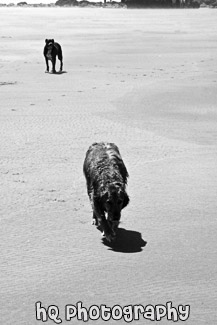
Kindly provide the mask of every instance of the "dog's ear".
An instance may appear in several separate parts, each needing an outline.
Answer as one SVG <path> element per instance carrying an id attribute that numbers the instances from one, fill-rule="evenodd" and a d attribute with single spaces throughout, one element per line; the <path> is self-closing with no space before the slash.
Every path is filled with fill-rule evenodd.
<path id="1" fill-rule="evenodd" d="M 45 43 L 47 44 L 48 43 L 48 39 L 45 39 Z"/>
<path id="2" fill-rule="evenodd" d="M 98 208 L 96 209 L 102 211 L 104 210 L 103 206 L 103 202 L 101 197 L 94 195 L 93 197 L 93 201 L 95 208 Z"/>
<path id="3" fill-rule="evenodd" d="M 51 42 L 54 43 L 54 39 L 51 39 Z"/>
<path id="4" fill-rule="evenodd" d="M 129 202 L 129 198 L 127 194 L 128 193 L 124 193 L 124 197 L 122 209 L 126 207 L 127 206 Z"/>

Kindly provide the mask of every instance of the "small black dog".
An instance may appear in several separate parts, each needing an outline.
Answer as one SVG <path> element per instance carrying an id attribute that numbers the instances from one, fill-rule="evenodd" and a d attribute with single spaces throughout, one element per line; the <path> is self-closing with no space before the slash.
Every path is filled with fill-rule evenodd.
<path id="1" fill-rule="evenodd" d="M 115 238 L 117 229 L 121 218 L 121 211 L 129 202 L 129 198 L 126 192 L 126 188 L 128 173 L 117 146 L 113 143 L 106 143 L 102 142 L 100 143 L 94 143 L 88 150 L 84 162 L 83 169 L 87 184 L 87 190 L 93 210 L 93 224 L 100 227 L 102 230 L 104 235 L 109 242 Z M 107 213 L 107 218 L 106 220 L 105 213 Z"/>
<path id="2" fill-rule="evenodd" d="M 56 63 L 56 55 L 60 61 L 60 72 L 62 71 L 63 65 L 63 60 L 62 49 L 60 45 L 56 42 L 54 42 L 54 39 L 46 39 L 45 42 L 44 52 L 43 53 L 45 58 L 46 64 L 46 72 L 49 72 L 49 66 L 48 61 L 50 60 L 52 63 L 52 73 L 56 73 L 55 67 Z"/>

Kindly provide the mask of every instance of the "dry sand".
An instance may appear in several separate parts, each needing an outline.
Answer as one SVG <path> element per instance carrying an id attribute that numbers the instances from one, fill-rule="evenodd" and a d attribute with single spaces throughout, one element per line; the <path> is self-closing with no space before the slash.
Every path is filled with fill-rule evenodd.
<path id="1" fill-rule="evenodd" d="M 56 8 L 52 9 L 41 9 L 1 8 L 0 37 L 1 41 L 0 64 L 0 104 L 1 208 L 0 323 L 6 325 L 43 324 L 35 319 L 35 301 L 41 301 L 43 306 L 58 305 L 63 324 L 81 324 L 75 319 L 68 323 L 64 319 L 64 305 L 82 301 L 84 306 L 105 304 L 111 307 L 116 304 L 123 306 L 131 304 L 154 305 L 172 301 L 174 306 L 191 304 L 191 312 L 187 324 L 194 325 L 214 325 L 216 321 L 217 295 L 216 291 L 217 279 L 216 201 L 217 189 L 217 105 L 217 12 L 213 10 L 117 10 Z M 118 242 L 111 247 L 103 244 L 100 233 L 91 224 L 91 211 L 82 170 L 83 159 L 88 146 L 95 141 L 111 141 L 118 145 L 130 175 L 128 190 L 131 200 L 130 205 L 123 211 Z M 45 62 L 42 54 L 45 38 L 54 38 L 62 44 L 64 56 L 64 74 L 45 74 Z M 135 324 L 157 324 L 141 317 Z M 108 324 L 126 324 L 123 319 L 119 321 L 110 320 Z M 163 318 L 160 324 L 173 323 Z M 102 319 L 89 324 L 103 324 Z M 45 324 L 55 324 L 50 320 Z"/>

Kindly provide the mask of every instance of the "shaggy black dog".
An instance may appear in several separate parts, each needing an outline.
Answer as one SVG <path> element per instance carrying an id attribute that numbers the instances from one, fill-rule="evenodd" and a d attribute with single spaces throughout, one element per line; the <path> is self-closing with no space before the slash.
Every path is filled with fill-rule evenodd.
<path id="1" fill-rule="evenodd" d="M 49 72 L 49 65 L 48 61 L 50 60 L 52 63 L 52 72 L 55 73 L 56 73 L 55 67 L 56 63 L 56 55 L 60 61 L 60 72 L 62 71 L 63 65 L 63 60 L 62 49 L 60 45 L 56 42 L 54 42 L 54 39 L 46 39 L 45 42 L 44 51 L 44 55 L 46 63 L 46 72 Z"/>
<path id="2" fill-rule="evenodd" d="M 129 198 L 126 192 L 127 179 L 129 175 L 120 154 L 118 147 L 112 143 L 105 143 L 95 143 L 91 146 L 89 148 L 87 152 L 83 167 L 84 174 L 86 178 L 87 186 L 87 190 L 93 210 L 93 223 L 101 228 L 105 237 L 108 241 L 112 241 L 115 237 L 117 228 L 121 217 L 121 211 L 129 202 Z M 107 213 L 107 218 L 106 220 L 105 213 Z"/>

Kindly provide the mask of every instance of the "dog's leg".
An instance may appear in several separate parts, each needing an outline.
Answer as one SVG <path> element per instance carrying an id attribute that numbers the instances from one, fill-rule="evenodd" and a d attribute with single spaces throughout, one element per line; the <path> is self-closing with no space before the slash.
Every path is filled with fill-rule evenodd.
<path id="1" fill-rule="evenodd" d="M 93 210 L 93 212 L 92 225 L 98 226 L 98 220 L 97 216 Z"/>
<path id="2" fill-rule="evenodd" d="M 98 222 L 97 215 L 95 212 L 93 201 L 93 190 L 91 186 L 89 185 L 87 185 L 88 189 L 88 194 L 90 201 L 93 213 L 92 221 L 92 225 L 98 226 Z"/>
<path id="3" fill-rule="evenodd" d="M 101 228 L 103 232 L 103 236 L 105 236 L 108 241 L 111 242 L 114 238 L 115 237 L 114 234 L 113 230 L 112 230 L 107 221 L 104 213 L 100 208 L 98 204 L 95 202 L 94 201 L 93 208 L 93 214 L 97 221 L 97 225 Z"/>
<path id="4" fill-rule="evenodd" d="M 62 72 L 63 67 L 63 63 L 61 59 L 60 61 L 60 72 Z"/>
<path id="5" fill-rule="evenodd" d="M 60 62 L 60 70 L 58 71 L 62 72 L 63 66 L 62 56 L 60 55 L 59 54 L 58 58 Z"/>
<path id="6" fill-rule="evenodd" d="M 55 55 L 52 59 L 52 73 L 56 73 L 55 67 L 56 63 L 56 57 Z"/>
<path id="7" fill-rule="evenodd" d="M 62 49 L 60 45 L 59 48 L 58 58 L 60 62 L 60 72 L 62 72 L 63 66 L 63 60 Z"/>
<path id="8" fill-rule="evenodd" d="M 46 71 L 44 72 L 48 73 L 49 71 L 49 65 L 47 57 L 45 57 L 46 65 Z"/>

